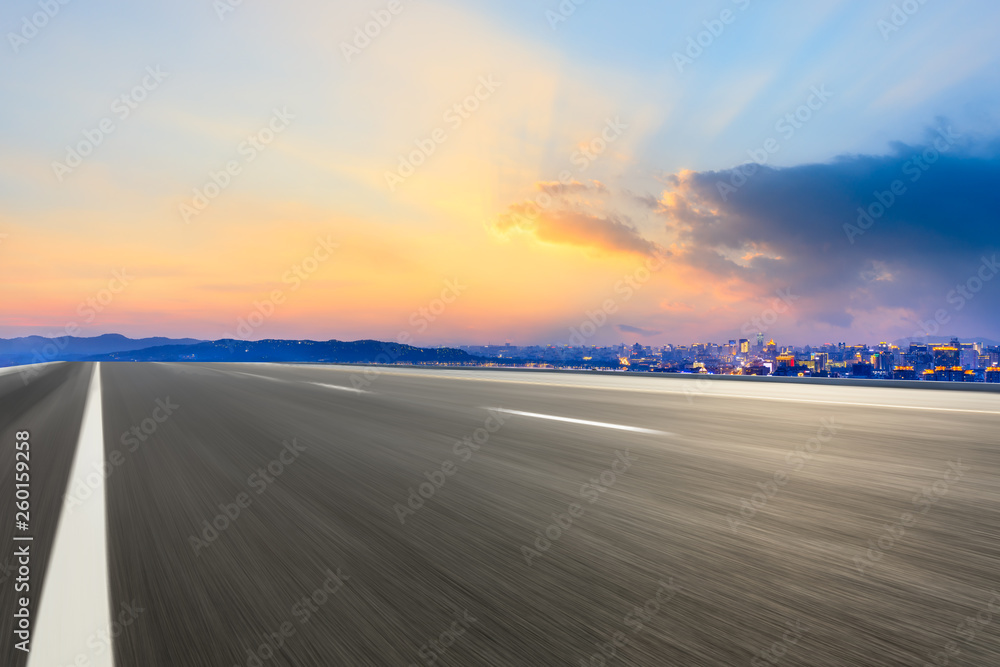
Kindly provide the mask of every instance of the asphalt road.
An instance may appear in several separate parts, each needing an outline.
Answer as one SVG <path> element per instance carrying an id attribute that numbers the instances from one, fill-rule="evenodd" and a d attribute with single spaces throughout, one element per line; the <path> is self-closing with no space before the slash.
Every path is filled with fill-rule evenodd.
<path id="1" fill-rule="evenodd" d="M 690 379 L 265 365 L 143 364 L 101 364 L 105 452 L 112 464 L 105 482 L 110 592 L 103 604 L 115 617 L 114 663 L 127 666 L 336 665 L 914 665 L 1000 666 L 1000 394 L 694 381 Z M 60 486 L 90 372 L 86 365 L 60 364 L 29 388 L 0 388 L 5 442 L 11 428 L 62 429 L 37 480 L 50 508 L 67 489 Z M 0 501 L 5 528 L 12 510 L 6 492 Z M 1 588 L 5 618 L 9 602 L 9 581 Z M 0 455 L 9 476 L 9 446 Z"/>
<path id="2" fill-rule="evenodd" d="M 91 371 L 88 364 L 45 364 L 26 374 L 17 371 L 0 374 L 0 490 L 0 593 L 0 664 L 21 667 L 26 664 L 27 654 L 15 649 L 14 620 L 17 598 L 28 596 L 30 617 L 36 619 L 46 565 L 51 557 L 53 540 L 62 505 L 62 498 L 77 442 Z M 17 433 L 28 431 L 31 496 L 27 531 L 16 530 L 15 461 Z M 15 536 L 31 536 L 28 581 L 19 581 L 20 558 L 15 556 L 15 551 L 29 542 L 14 542 Z M 14 587 L 25 584 L 29 589 L 18 591 Z"/>

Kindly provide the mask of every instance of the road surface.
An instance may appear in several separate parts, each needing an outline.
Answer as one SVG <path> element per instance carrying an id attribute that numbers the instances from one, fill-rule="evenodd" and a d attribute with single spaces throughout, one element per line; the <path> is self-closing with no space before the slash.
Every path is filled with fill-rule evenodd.
<path id="1" fill-rule="evenodd" d="M 41 584 L 52 549 L 106 554 L 107 597 L 85 594 L 93 610 L 83 645 L 59 646 L 61 664 L 140 666 L 515 665 L 951 665 L 1000 666 L 1000 394 L 886 388 L 705 382 L 684 378 L 272 365 L 103 363 L 91 392 L 92 364 L 51 364 L 25 386 L 17 374 L 0 376 L 3 489 L 12 489 L 14 431 L 32 431 L 33 583 Z M 85 409 L 99 386 L 105 475 L 68 480 Z M 53 542 L 60 505 L 67 528 L 94 502 L 106 503 L 106 541 L 84 544 L 92 530 Z M 78 606 L 72 583 L 44 590 L 32 611 L 38 638 L 60 635 L 45 609 Z M 13 544 L 13 496 L 5 490 L 0 505 L 5 544 Z M 5 631 L 2 664 L 27 664 Z M 15 604 L 10 578 L 0 588 L 5 624 Z"/>

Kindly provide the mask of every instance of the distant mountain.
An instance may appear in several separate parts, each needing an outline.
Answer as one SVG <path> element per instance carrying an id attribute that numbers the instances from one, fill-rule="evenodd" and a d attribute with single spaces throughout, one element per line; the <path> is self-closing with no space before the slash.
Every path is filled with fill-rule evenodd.
<path id="1" fill-rule="evenodd" d="M 461 350 L 446 348 L 421 348 L 405 345 L 368 340 L 349 342 L 336 341 L 282 340 L 244 341 L 226 339 L 189 345 L 169 345 L 129 351 L 119 351 L 87 357 L 87 361 L 152 361 L 247 362 L 315 362 L 338 363 L 387 363 L 396 362 L 420 364 L 432 363 L 471 364 L 484 361 Z"/>
<path id="2" fill-rule="evenodd" d="M 119 334 L 107 334 L 88 338 L 67 336 L 54 338 L 34 336 L 5 339 L 0 339 L 0 366 L 6 366 L 53 361 L 69 361 L 91 356 L 116 352 L 125 352 L 166 345 L 184 346 L 204 342 L 201 340 L 188 338 L 176 339 L 157 337 L 138 339 L 132 339 Z"/>
<path id="3" fill-rule="evenodd" d="M 953 337 L 949 336 L 921 336 L 923 337 L 906 338 L 895 340 L 892 344 L 902 347 L 908 347 L 911 341 L 920 344 L 925 344 L 940 345 L 949 343 Z M 976 337 L 958 337 L 961 343 L 965 343 L 980 342 L 990 346 L 1000 345 L 997 341 L 988 338 Z"/>

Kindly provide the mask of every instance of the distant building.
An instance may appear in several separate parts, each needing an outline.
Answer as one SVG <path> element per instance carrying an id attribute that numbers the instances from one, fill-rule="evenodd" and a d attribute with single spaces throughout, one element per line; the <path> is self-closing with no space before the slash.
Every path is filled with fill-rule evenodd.
<path id="1" fill-rule="evenodd" d="M 904 355 L 905 365 L 912 365 L 919 374 L 923 374 L 927 370 L 933 368 L 933 355 L 930 346 L 923 344 L 911 343 L 908 352 Z"/>
<path id="2" fill-rule="evenodd" d="M 815 363 L 815 371 L 818 373 L 822 373 L 829 370 L 829 354 L 824 352 L 812 353 L 812 359 Z"/>
<path id="3" fill-rule="evenodd" d="M 948 345 L 948 346 L 933 347 L 933 355 L 935 371 L 941 368 L 946 368 L 961 367 L 961 358 L 959 348 L 954 346 Z"/>
<path id="4" fill-rule="evenodd" d="M 934 370 L 934 379 L 938 381 L 965 381 L 965 374 L 964 369 L 960 366 L 956 365 L 951 367 L 943 366 L 936 366 Z"/>
<path id="5" fill-rule="evenodd" d="M 912 366 L 896 366 L 893 371 L 893 380 L 915 380 L 917 376 L 915 368 Z"/>
<path id="6" fill-rule="evenodd" d="M 874 373 L 874 368 L 872 364 L 868 363 L 855 363 L 851 365 L 851 373 L 854 377 L 867 378 L 873 377 Z"/>
<path id="7" fill-rule="evenodd" d="M 989 383 L 1000 383 L 1000 367 L 992 366 L 985 369 L 985 381 Z"/>

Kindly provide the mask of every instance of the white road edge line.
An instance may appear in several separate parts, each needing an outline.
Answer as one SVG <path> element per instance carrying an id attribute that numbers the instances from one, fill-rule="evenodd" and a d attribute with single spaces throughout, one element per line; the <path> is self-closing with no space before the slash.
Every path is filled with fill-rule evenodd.
<path id="1" fill-rule="evenodd" d="M 18 372 L 24 372 L 25 370 L 30 368 L 34 369 L 38 369 L 48 365 L 66 362 L 56 361 L 53 362 L 46 362 L 34 364 L 28 364 L 15 366 L 11 366 L 0 368 L 0 376 L 1 376 Z"/>
<path id="2" fill-rule="evenodd" d="M 674 434 L 662 431 L 629 426 L 570 418 L 497 408 L 486 408 L 487 410 L 500 412 L 508 414 L 530 417 L 556 421 L 591 426 L 649 434 L 666 435 L 674 435 Z"/>
<path id="3" fill-rule="evenodd" d="M 103 469 L 104 450 L 100 366 L 97 362 L 87 396 L 78 444 L 68 480 L 36 619 L 36 629 L 27 663 L 28 667 L 47 667 L 77 664 L 80 657 L 85 657 L 90 667 L 114 667 L 112 647 L 106 645 L 98 632 L 109 637 L 112 626 L 108 572 L 105 486 L 103 476 L 93 471 Z M 95 477 L 98 481 L 91 497 L 81 502 L 73 499 L 68 490 L 80 483 L 93 487 Z M 99 653 L 92 645 L 99 636 L 102 640 Z"/>
<path id="4" fill-rule="evenodd" d="M 364 394 L 373 393 L 368 391 L 355 388 L 323 383 L 314 382 L 310 382 L 310 384 L 323 387 L 339 390 Z"/>

